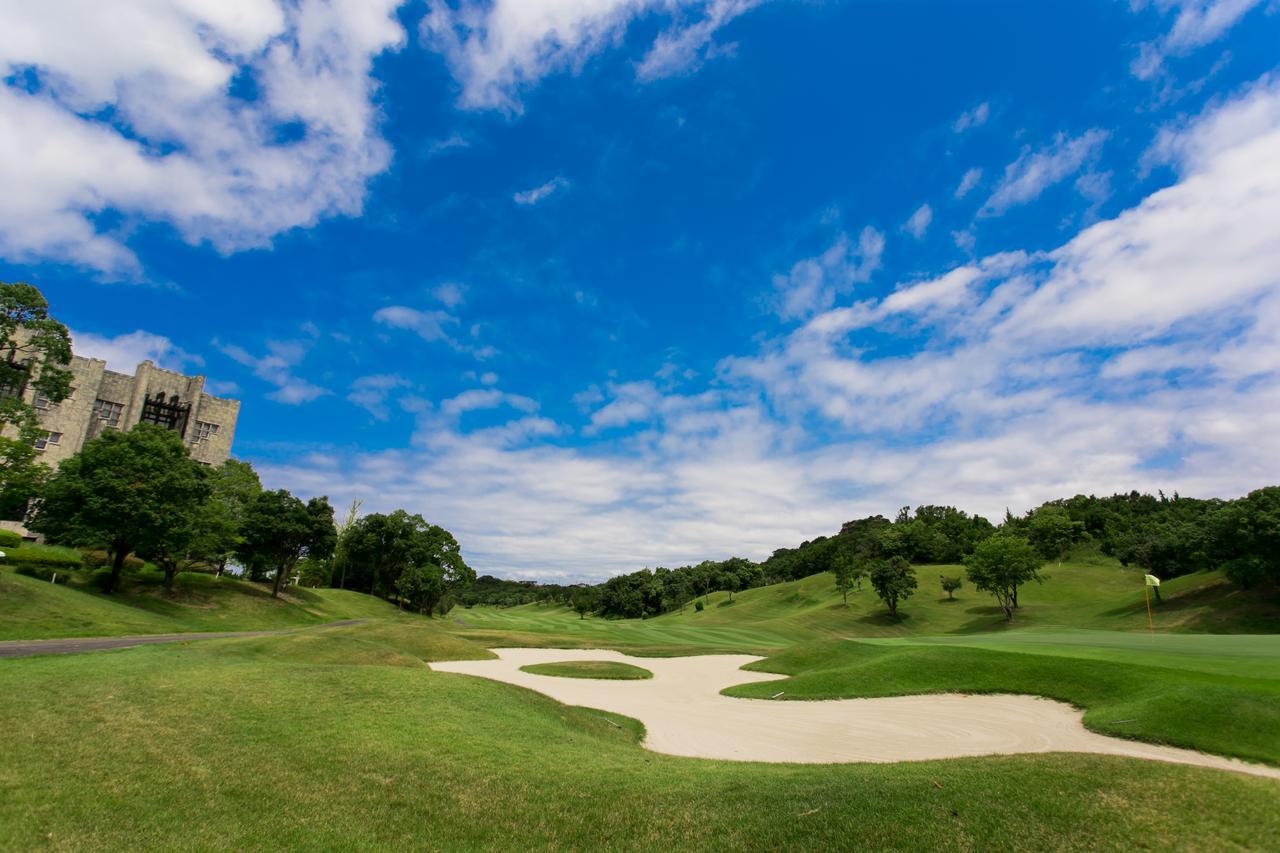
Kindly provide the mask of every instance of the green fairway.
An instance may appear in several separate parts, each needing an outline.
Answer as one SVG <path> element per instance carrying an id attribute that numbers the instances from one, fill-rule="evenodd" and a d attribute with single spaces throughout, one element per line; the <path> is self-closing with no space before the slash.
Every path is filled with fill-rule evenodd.
<path id="1" fill-rule="evenodd" d="M 917 566 L 921 589 L 901 606 L 901 619 L 891 619 L 868 585 L 852 594 L 844 607 L 830 573 L 745 591 L 730 598 L 727 593 L 713 593 L 700 613 L 692 606 L 648 620 L 581 619 L 567 608 L 537 605 L 506 608 L 478 607 L 454 612 L 461 633 L 486 644 L 618 648 L 642 655 L 698 650 L 772 652 L 800 642 L 846 637 L 892 638 L 946 635 L 997 637 L 1031 628 L 1147 633 L 1147 616 L 1141 572 L 1124 569 L 1114 560 L 1088 555 L 1083 559 L 1046 567 L 1047 582 L 1025 587 L 1015 619 L 1009 623 L 990 597 L 965 586 L 952 601 L 938 587 L 936 576 L 963 574 L 963 567 Z M 1165 584 L 1164 601 L 1153 608 L 1153 624 L 1157 633 L 1270 633 L 1280 628 L 1280 604 L 1275 598 L 1242 592 L 1213 571 L 1177 578 Z"/>
<path id="2" fill-rule="evenodd" d="M 176 631 L 298 628 L 283 635 L 0 662 L 0 750 L 0 849 L 337 847 L 343 849 L 520 847 L 599 848 L 1126 848 L 1259 849 L 1280 834 L 1280 783 L 1222 772 L 1104 756 L 1031 755 L 880 765 L 764 765 L 677 758 L 645 751 L 639 722 L 597 710 L 567 707 L 522 688 L 429 670 L 428 661 L 493 657 L 486 647 L 523 646 L 618 649 L 649 656 L 751 651 L 768 657 L 755 666 L 790 678 L 728 689 L 729 695 L 790 700 L 960 691 L 1025 693 L 1061 699 L 1085 708 L 1085 725 L 1098 731 L 1280 765 L 1280 648 L 1272 599 L 1242 595 L 1213 572 L 1170 581 L 1149 633 L 1138 575 L 1096 558 L 1052 567 L 1048 584 L 1027 588 L 1011 625 L 987 598 L 964 588 L 953 602 L 926 583 L 935 567 L 918 568 L 923 586 L 892 621 L 866 588 L 843 606 L 829 575 L 709 598 L 701 613 L 691 607 L 649 620 L 605 620 L 550 606 L 456 609 L 444 620 L 405 615 L 380 599 L 336 590 L 296 590 L 276 601 L 260 586 L 206 575 L 181 575 L 173 593 L 144 571 L 113 597 L 0 572 L 0 613 L 5 637 L 78 636 Z M 319 631 L 306 627 L 358 616 L 368 623 Z M 577 662 L 547 665 L 557 675 L 587 675 Z"/>
<path id="3" fill-rule="evenodd" d="M 625 663 L 609 661 L 568 661 L 533 664 L 521 667 L 521 671 L 533 674 L 562 677 L 616 680 L 636 680 L 653 678 L 652 672 L 642 668 Z"/>
<path id="4" fill-rule="evenodd" d="M 827 848 L 1258 849 L 1280 835 L 1280 788 L 1274 781 L 1200 769 L 1097 756 L 1022 756 L 884 765 L 813 766 L 746 764 L 675 758 L 642 750 L 636 723 L 597 711 L 565 707 L 535 693 L 480 679 L 430 672 L 423 660 L 487 653 L 445 632 L 443 623 L 365 625 L 325 632 L 0 662 L 0 746 L 7 760 L 0 764 L 0 848 L 80 849 L 452 848 L 725 849 Z"/>
<path id="5" fill-rule="evenodd" d="M 219 578 L 208 574 L 184 573 L 177 576 L 173 591 L 164 589 L 156 572 L 145 572 L 130 580 L 123 589 L 109 596 L 93 591 L 89 584 L 70 586 L 38 580 L 0 569 L 0 640 L 210 631 L 265 630 L 303 626 L 356 618 L 399 617 L 396 607 L 377 598 L 343 590 L 293 588 L 278 600 L 271 597 L 269 588 L 226 576 Z"/>

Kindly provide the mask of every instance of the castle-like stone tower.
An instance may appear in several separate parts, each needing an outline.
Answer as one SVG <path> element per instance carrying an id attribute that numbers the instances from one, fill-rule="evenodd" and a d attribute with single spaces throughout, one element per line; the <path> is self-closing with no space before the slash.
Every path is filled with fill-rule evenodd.
<path id="1" fill-rule="evenodd" d="M 45 434 L 37 443 L 47 463 L 56 467 L 61 461 L 74 455 L 89 441 L 108 429 L 128 430 L 140 422 L 155 423 L 178 432 L 189 447 L 191 458 L 208 465 L 219 465 L 229 458 L 240 404 L 238 400 L 223 399 L 204 393 L 204 376 L 189 376 L 157 367 L 150 361 L 141 362 L 132 376 L 108 370 L 103 360 L 73 356 L 71 365 L 73 390 L 70 397 L 55 405 L 26 388 L 24 394 L 38 411 Z"/>

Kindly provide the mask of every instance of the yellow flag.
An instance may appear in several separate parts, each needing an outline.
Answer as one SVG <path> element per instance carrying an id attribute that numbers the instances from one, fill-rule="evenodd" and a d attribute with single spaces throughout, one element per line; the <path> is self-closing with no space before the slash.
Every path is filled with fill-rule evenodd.
<path id="1" fill-rule="evenodd" d="M 1150 574 L 1146 574 L 1145 579 L 1146 585 L 1152 587 L 1158 587 L 1161 585 L 1161 581 L 1155 576 Z"/>

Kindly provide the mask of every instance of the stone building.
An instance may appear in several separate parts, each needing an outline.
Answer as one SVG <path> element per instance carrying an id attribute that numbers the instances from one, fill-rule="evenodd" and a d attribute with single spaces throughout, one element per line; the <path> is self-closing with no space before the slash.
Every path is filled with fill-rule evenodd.
<path id="1" fill-rule="evenodd" d="M 208 465 L 219 465 L 229 458 L 240 402 L 205 394 L 203 376 L 189 376 L 157 367 L 150 361 L 141 362 L 132 376 L 108 370 L 103 360 L 73 356 L 70 368 L 73 374 L 71 395 L 61 403 L 53 404 L 27 388 L 21 392 L 38 411 L 44 434 L 37 442 L 45 462 L 54 466 L 77 453 L 85 443 L 109 429 L 127 430 L 141 422 L 155 423 L 176 431 L 183 437 L 193 459 Z"/>

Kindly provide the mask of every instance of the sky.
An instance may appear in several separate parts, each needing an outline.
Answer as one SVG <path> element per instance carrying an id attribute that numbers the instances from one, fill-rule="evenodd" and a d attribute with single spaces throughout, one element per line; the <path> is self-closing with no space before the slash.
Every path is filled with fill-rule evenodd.
<path id="1" fill-rule="evenodd" d="M 999 518 L 1059 497 L 1138 490 L 1229 498 L 1280 481 L 1280 2 L 1276 0 L 440 0 L 66 0 L 37 4 L 0 0 L 0 280 L 36 283 L 74 334 L 76 351 L 128 372 L 141 359 L 208 378 L 208 391 L 243 400 L 233 454 L 253 463 L 267 486 L 383 512 L 403 507 L 453 531 L 478 572 L 548 581 L 598 580 L 619 572 L 739 555 L 759 559 L 863 516 L 931 502 Z"/>

